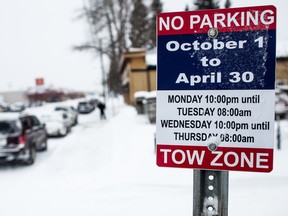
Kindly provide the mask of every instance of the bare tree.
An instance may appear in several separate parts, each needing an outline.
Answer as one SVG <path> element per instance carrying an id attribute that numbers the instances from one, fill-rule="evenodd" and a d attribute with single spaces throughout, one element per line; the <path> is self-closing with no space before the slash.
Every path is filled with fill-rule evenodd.
<path id="1" fill-rule="evenodd" d="M 83 50 L 92 49 L 101 54 L 105 54 L 109 57 L 110 61 L 110 66 L 108 76 L 108 85 L 111 90 L 117 93 L 119 93 L 121 89 L 120 86 L 120 78 L 118 72 L 121 55 L 127 48 L 128 41 L 127 36 L 129 19 L 131 12 L 131 0 L 88 0 L 85 5 L 84 12 L 90 26 L 91 32 L 91 41 L 81 45 L 74 48 L 78 50 Z"/>

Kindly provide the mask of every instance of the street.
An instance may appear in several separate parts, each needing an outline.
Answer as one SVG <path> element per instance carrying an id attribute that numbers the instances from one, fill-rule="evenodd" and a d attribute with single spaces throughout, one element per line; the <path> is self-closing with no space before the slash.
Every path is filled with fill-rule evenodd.
<path id="1" fill-rule="evenodd" d="M 151 125 L 145 115 L 138 115 L 133 107 L 118 103 L 112 111 L 111 106 L 107 111 L 108 120 L 100 120 L 98 109 L 91 114 L 79 116 L 79 124 L 64 138 L 50 138 L 48 142 L 48 151 L 38 153 L 35 164 L 31 166 L 20 166 L 2 165 L 0 169 L 1 195 L 0 201 L 1 205 L 1 215 L 6 216 L 27 215 L 34 216 L 68 215 L 72 216 L 77 215 L 90 216 L 94 215 L 109 216 L 119 215 L 124 216 L 171 215 L 192 215 L 193 175 L 193 170 L 189 169 L 165 168 L 156 167 L 154 148 L 154 141 L 155 125 Z M 285 215 L 285 195 L 288 190 L 287 153 L 287 138 L 283 135 L 283 148 L 280 152 L 275 148 L 275 157 L 274 170 L 269 174 L 241 172 L 230 172 L 229 201 L 229 215 L 259 215 L 263 216 L 278 215 Z M 287 132 L 287 120 L 281 122 L 283 133 Z"/>

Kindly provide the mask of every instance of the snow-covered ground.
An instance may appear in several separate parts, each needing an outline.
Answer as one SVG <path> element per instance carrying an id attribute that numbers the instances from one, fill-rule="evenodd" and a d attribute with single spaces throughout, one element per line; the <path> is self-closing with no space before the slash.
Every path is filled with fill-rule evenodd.
<path id="1" fill-rule="evenodd" d="M 193 189 L 193 170 L 188 169 L 162 168 L 157 167 L 155 162 L 154 141 L 155 125 L 149 124 L 147 117 L 143 115 L 137 115 L 135 108 L 124 104 L 120 101 L 114 102 L 107 107 L 108 120 L 101 122 L 98 109 L 89 115 L 79 115 L 79 125 L 73 128 L 71 133 L 67 137 L 49 139 L 48 152 L 38 153 L 36 163 L 31 167 L 20 166 L 16 167 L 10 166 L 0 166 L 0 216 L 7 216 L 128 216 L 192 216 Z M 284 216 L 288 215 L 286 207 L 286 194 L 288 190 L 288 122 L 284 119 L 281 123 L 282 139 L 282 150 L 275 149 L 274 170 L 270 173 L 230 172 L 229 191 L 229 216 Z"/>

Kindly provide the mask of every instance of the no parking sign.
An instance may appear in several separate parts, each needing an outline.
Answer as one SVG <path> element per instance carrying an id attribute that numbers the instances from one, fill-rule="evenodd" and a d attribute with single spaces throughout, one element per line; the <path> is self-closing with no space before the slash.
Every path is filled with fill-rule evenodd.
<path id="1" fill-rule="evenodd" d="M 183 12 L 161 13 L 157 19 L 158 56 L 157 69 L 157 118 L 156 122 L 157 130 L 156 138 L 157 146 L 157 162 L 158 166 L 219 170 L 230 170 L 264 172 L 270 172 L 273 168 L 275 85 L 276 10 L 274 6 L 260 6 L 254 7 Z"/>

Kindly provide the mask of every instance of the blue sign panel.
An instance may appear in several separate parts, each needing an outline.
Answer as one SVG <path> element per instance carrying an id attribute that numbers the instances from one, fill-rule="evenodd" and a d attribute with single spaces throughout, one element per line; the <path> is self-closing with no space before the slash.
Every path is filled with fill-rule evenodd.
<path id="1" fill-rule="evenodd" d="M 219 32 L 217 39 L 209 38 L 207 34 L 162 35 L 158 37 L 158 90 L 219 90 L 270 89 L 274 89 L 275 77 L 275 46 L 276 30 L 260 30 L 258 31 L 232 32 Z"/>

